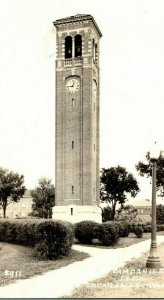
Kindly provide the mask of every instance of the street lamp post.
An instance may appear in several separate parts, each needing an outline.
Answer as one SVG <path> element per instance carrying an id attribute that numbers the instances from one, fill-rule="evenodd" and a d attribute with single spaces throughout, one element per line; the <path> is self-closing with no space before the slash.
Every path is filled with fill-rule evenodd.
<path id="1" fill-rule="evenodd" d="M 151 244 L 150 251 L 149 255 L 147 259 L 146 268 L 155 269 L 159 269 L 161 265 L 159 256 L 158 255 L 157 245 L 156 238 L 156 173 L 157 161 L 159 157 L 159 152 L 157 152 L 157 149 L 154 149 L 154 151 L 150 152 L 150 157 L 152 164 L 152 220 L 151 239 Z"/>

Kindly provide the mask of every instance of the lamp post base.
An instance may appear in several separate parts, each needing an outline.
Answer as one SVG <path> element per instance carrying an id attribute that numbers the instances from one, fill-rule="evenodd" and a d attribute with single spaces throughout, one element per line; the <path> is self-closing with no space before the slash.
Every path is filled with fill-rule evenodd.
<path id="1" fill-rule="evenodd" d="M 161 266 L 160 259 L 159 257 L 149 256 L 147 260 L 146 267 L 146 268 L 151 269 L 160 269 Z"/>

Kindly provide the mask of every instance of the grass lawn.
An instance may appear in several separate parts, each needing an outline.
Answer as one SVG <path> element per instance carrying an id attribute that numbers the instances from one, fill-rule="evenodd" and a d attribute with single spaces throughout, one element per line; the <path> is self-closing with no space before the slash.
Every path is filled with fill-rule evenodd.
<path id="1" fill-rule="evenodd" d="M 39 260 L 35 257 L 33 248 L 13 244 L 5 243 L 1 243 L 2 247 L 0 251 L 0 260 L 1 264 L 0 275 L 0 286 L 5 285 L 14 281 L 18 279 L 24 279 L 47 272 L 47 271 L 57 269 L 63 267 L 76 261 L 80 261 L 90 256 L 86 253 L 80 252 L 73 250 L 71 250 L 69 257 L 63 257 L 56 260 Z"/>
<path id="2" fill-rule="evenodd" d="M 107 276 L 91 282 L 87 284 L 82 286 L 74 291 L 70 298 L 164 298 L 164 244 L 161 244 L 158 248 L 158 255 L 160 256 L 161 264 L 161 270 L 150 270 L 146 269 L 146 261 L 148 256 L 147 252 L 137 259 L 134 259 L 123 267 L 114 272 L 110 272 Z"/>

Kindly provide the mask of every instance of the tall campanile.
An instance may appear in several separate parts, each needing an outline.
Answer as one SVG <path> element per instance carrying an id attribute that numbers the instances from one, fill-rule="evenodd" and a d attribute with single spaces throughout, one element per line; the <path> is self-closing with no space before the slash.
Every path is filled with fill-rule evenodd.
<path id="1" fill-rule="evenodd" d="M 53 211 L 53 218 L 68 220 L 75 222 L 81 220 L 89 220 L 101 221 L 100 212 L 101 211 L 98 207 L 100 195 L 99 188 L 99 111 L 100 107 L 99 92 L 99 40 L 102 35 L 99 28 L 91 15 L 78 14 L 70 17 L 57 20 L 54 23 L 56 30 L 56 146 L 55 169 L 56 205 Z"/>

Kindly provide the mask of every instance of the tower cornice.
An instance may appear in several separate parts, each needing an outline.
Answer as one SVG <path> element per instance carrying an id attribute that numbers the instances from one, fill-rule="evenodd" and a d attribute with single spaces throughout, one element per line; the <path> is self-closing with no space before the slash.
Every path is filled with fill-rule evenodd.
<path id="1" fill-rule="evenodd" d="M 68 17 L 66 18 L 59 19 L 54 22 L 53 23 L 55 27 L 59 29 L 61 27 L 59 26 L 71 24 L 81 21 L 81 22 L 90 21 L 92 22 L 100 37 L 102 37 L 102 34 L 94 18 L 93 17 L 93 16 L 86 14 L 76 14 L 78 15 Z"/>

